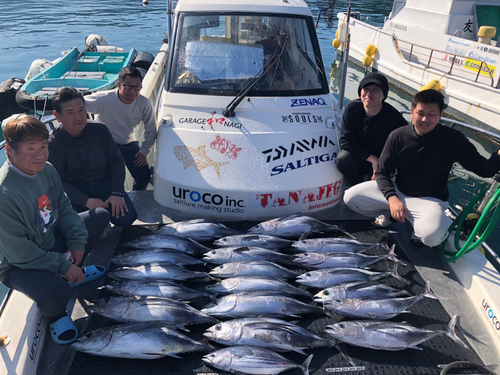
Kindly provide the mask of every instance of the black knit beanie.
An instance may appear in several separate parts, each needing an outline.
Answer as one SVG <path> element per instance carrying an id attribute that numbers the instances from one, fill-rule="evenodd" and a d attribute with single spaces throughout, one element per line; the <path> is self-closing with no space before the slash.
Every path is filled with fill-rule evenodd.
<path id="1" fill-rule="evenodd" d="M 389 89 L 389 86 L 387 78 L 382 74 L 377 72 L 375 72 L 368 75 L 361 80 L 358 87 L 358 96 L 362 95 L 361 94 L 361 89 L 367 86 L 372 85 L 374 84 L 378 86 L 382 89 L 384 96 L 385 100 L 387 98 Z"/>

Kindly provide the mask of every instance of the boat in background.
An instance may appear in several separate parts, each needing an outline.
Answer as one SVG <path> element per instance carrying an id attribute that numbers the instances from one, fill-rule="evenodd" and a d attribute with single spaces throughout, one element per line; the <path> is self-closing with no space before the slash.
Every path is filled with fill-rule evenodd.
<path id="1" fill-rule="evenodd" d="M 448 101 L 447 113 L 452 116 L 468 123 L 500 133 L 500 71 L 500 51 L 498 37 L 500 30 L 500 5 L 496 2 L 484 0 L 436 0 L 432 1 L 408 0 L 394 0 L 392 11 L 381 28 L 360 20 L 364 18 L 353 7 L 349 23 L 349 32 L 351 36 L 349 47 L 349 59 L 357 65 L 383 73 L 393 85 L 413 94 L 422 87 L 441 89 Z M 334 46 L 342 53 L 345 49 L 345 44 L 347 13 L 338 13 L 339 29 Z"/>
<path id="2" fill-rule="evenodd" d="M 61 87 L 68 86 L 74 87 L 83 92 L 92 92 L 106 90 L 116 87 L 118 80 L 118 75 L 121 69 L 132 64 L 138 55 L 134 48 L 127 52 L 120 48 L 107 45 L 106 39 L 93 34 L 86 38 L 87 48 L 81 52 L 76 48 L 72 48 L 64 53 L 63 57 L 56 60 L 47 67 L 42 67 L 39 73 L 31 77 L 29 72 L 26 81 L 16 94 L 16 101 L 18 105 L 33 112 L 40 111 L 44 112 L 53 110 L 51 99 L 54 92 Z M 32 65 L 31 69 L 37 69 L 38 65 Z"/>

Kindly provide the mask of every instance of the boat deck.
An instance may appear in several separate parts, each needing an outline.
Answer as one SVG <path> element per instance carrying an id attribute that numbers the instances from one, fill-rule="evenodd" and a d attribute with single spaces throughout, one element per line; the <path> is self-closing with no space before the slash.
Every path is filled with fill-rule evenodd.
<path id="1" fill-rule="evenodd" d="M 406 350 L 397 352 L 379 351 L 346 345 L 346 350 L 358 367 L 354 368 L 333 348 L 306 349 L 307 354 L 315 354 L 310 366 L 310 374 L 338 373 L 343 374 L 439 374 L 444 365 L 461 360 L 487 365 L 491 370 L 500 364 L 499 355 L 459 283 L 451 277 L 452 273 L 447 264 L 443 264 L 434 250 L 423 247 L 415 247 L 409 243 L 409 225 L 396 223 L 391 226 L 389 241 L 397 244 L 396 253 L 408 266 L 398 268 L 399 274 L 411 283 L 406 287 L 399 281 L 387 281 L 391 285 L 404 288 L 414 295 L 424 291 L 425 281 L 429 280 L 434 293 L 449 298 L 439 300 L 423 299 L 411 307 L 409 314 L 401 314 L 392 321 L 407 321 L 417 327 L 438 330 L 445 330 L 451 315 L 457 312 L 461 318 L 457 331 L 460 338 L 468 343 L 474 349 L 464 349 L 445 336 L 438 336 L 420 345 L 423 350 Z M 38 374 L 143 374 L 220 374 L 225 373 L 209 367 L 201 361 L 202 353 L 181 354 L 182 360 L 168 357 L 150 361 L 106 358 L 76 352 L 67 346 L 55 345 L 47 336 Z M 124 231 L 117 227 L 109 228 L 102 244 L 90 254 L 87 260 L 88 264 L 102 264 L 110 267 L 109 260 L 112 255 L 125 251 L 124 243 L 157 228 L 158 224 L 191 219 L 192 216 L 169 210 L 154 203 L 151 192 L 131 192 L 132 199 L 137 202 L 140 224 Z M 97 288 L 110 280 L 102 279 L 75 289 L 72 316 L 81 333 L 114 323 L 110 320 L 90 313 L 86 303 L 112 293 Z M 379 242 L 389 231 L 370 228 L 370 222 L 341 205 L 311 216 L 335 224 L 345 223 L 346 229 L 359 239 L 368 242 Z M 298 324 L 323 337 L 328 337 L 323 331 L 325 326 L 334 322 L 330 317 L 302 316 Z M 190 326 L 188 336 L 201 341 L 207 325 Z M 253 226 L 254 222 L 242 221 L 225 224 L 235 229 L 243 231 Z M 302 364 L 307 357 L 297 353 L 282 353 L 297 364 Z M 195 301 L 191 304 L 199 309 L 209 301 Z M 207 283 L 193 283 L 190 287 L 203 288 Z M 381 262 L 375 269 L 385 270 L 385 263 Z M 299 368 L 286 372 L 292 374 L 301 374 Z M 222 347 L 215 343 L 209 342 L 217 349 Z"/>

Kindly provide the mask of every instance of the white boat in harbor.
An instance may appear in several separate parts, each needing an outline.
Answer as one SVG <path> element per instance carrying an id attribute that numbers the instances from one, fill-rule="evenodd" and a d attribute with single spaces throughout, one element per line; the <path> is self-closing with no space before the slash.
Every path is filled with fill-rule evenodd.
<path id="1" fill-rule="evenodd" d="M 233 108 L 227 105 L 241 91 L 236 72 L 257 85 L 262 83 L 252 79 L 257 73 L 252 63 L 263 51 L 246 41 L 256 39 L 253 19 L 259 18 L 261 27 L 275 14 L 294 25 L 306 24 L 302 36 L 309 30 L 312 18 L 304 2 L 277 0 L 254 2 L 244 0 L 223 1 L 209 5 L 202 1 L 184 0 L 176 8 L 176 28 L 167 28 L 172 39 L 161 47 L 146 75 L 141 93 L 150 99 L 157 113 L 159 137 L 150 161 L 155 168 L 152 190 L 129 193 L 140 216 L 135 225 L 161 224 L 209 216 L 218 216 L 232 226 L 245 230 L 254 225 L 249 220 L 275 217 L 299 211 L 321 220 L 357 221 L 366 219 L 350 211 L 341 203 L 342 189 L 333 160 L 337 142 L 335 128 L 339 126 L 333 107 L 334 102 L 329 92 L 323 92 L 322 76 L 311 74 L 320 84 L 312 94 L 290 92 L 285 89 L 259 96 L 239 94 L 243 101 Z M 500 368 L 500 337 L 498 323 L 500 312 L 500 276 L 495 258 L 491 262 L 476 249 L 453 264 L 444 263 L 436 250 L 411 246 L 408 224 L 397 223 L 390 229 L 399 252 L 409 258 L 418 272 L 410 274 L 413 280 L 420 276 L 431 284 L 436 295 L 449 297 L 440 301 L 447 314 L 460 316 L 460 330 L 476 359 L 495 372 Z M 55 345 L 47 335 L 48 324 L 31 301 L 19 292 L 9 293 L 0 311 L 0 336 L 8 336 L 11 342 L 0 350 L 0 374 L 38 374 L 65 375 L 82 369 L 71 368 L 76 352 L 68 346 Z M 141 372 L 169 374 L 215 373 L 201 364 L 200 356 L 182 356 L 188 360 L 173 358 L 140 362 L 124 359 L 109 359 L 106 368 L 100 368 L 102 357 L 86 357 L 92 366 L 84 372 L 112 374 L 125 364 L 130 374 L 136 365 Z M 386 353 L 376 352 L 374 363 L 352 366 L 342 359 L 320 363 L 313 359 L 310 373 L 316 375 L 332 372 L 346 374 L 393 370 L 402 358 L 393 354 L 380 362 Z M 81 333 L 87 332 L 91 317 L 87 304 L 97 298 L 96 281 L 75 289 L 68 310 Z M 121 228 L 113 227 L 107 231 L 102 243 L 90 255 L 88 261 L 107 266 L 120 237 Z M 461 353 L 446 352 L 445 356 L 432 341 L 422 350 L 432 352 L 433 374 L 449 363 L 461 358 Z M 443 322 L 434 320 L 426 304 L 419 311 L 426 327 L 444 330 Z M 321 69 L 319 50 L 315 49 L 315 32 L 310 32 L 314 57 L 299 52 L 308 65 Z M 204 61 L 210 60 L 212 64 L 197 65 L 197 60 L 178 56 L 183 47 Z M 316 355 L 340 356 L 334 349 L 312 349 Z M 243 45 L 235 46 L 235 30 L 246 31 Z M 177 73 L 180 62 L 189 67 L 190 72 Z M 421 372 L 427 369 L 424 364 L 408 363 Z M 250 67 L 242 67 L 236 58 L 252 62 Z M 305 358 L 293 352 L 295 363 L 302 363 Z M 160 369 L 156 372 L 146 369 L 159 361 Z M 195 42 L 210 41 L 208 48 Z M 277 65 L 284 55 L 277 54 Z M 299 201 L 311 194 L 310 201 Z M 224 36 L 216 34 L 216 30 L 223 30 Z M 236 54 L 246 48 L 248 53 Z M 272 177 L 273 171 L 283 171 Z M 45 118 L 49 126 L 52 118 Z M 411 320 L 413 313 L 404 318 Z"/>
<path id="2" fill-rule="evenodd" d="M 363 60 L 367 63 L 373 59 L 370 68 L 386 75 L 392 84 L 412 94 L 425 85 L 432 85 L 438 81 L 449 101 L 447 111 L 450 115 L 469 123 L 500 132 L 500 74 L 498 70 L 500 66 L 500 50 L 497 37 L 500 31 L 499 5 L 498 1 L 444 0 L 426 1 L 414 0 L 394 0 L 392 12 L 388 15 L 382 27 L 371 26 L 357 10 L 354 3 L 351 12 L 349 31 L 351 35 L 349 58 L 358 65 L 363 66 Z M 347 13 L 339 13 L 339 41 L 345 38 Z M 493 38 L 478 36 L 481 26 L 496 27 L 496 32 L 490 28 Z M 365 59 L 367 46 L 375 46 L 377 51 L 368 51 L 371 55 Z M 343 52 L 345 46 L 344 42 L 338 49 Z"/>

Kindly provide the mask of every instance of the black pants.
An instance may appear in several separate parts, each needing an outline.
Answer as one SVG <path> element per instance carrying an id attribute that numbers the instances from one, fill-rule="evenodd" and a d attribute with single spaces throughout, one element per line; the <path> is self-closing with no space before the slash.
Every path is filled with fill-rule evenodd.
<path id="1" fill-rule="evenodd" d="M 43 315 L 50 317 L 54 317 L 59 315 L 64 312 L 69 301 L 71 293 L 71 287 L 67 280 L 53 272 L 33 269 L 23 269 L 16 267 L 12 267 L 4 276 L 3 284 L 10 288 L 21 292 L 34 300 L 40 309 Z M 89 234 L 85 251 L 84 258 L 97 243 L 100 237 L 108 225 L 109 221 L 109 212 L 101 207 L 93 210 L 83 212 L 79 214 L 85 224 Z M 61 231 L 57 228 L 54 229 L 55 243 L 54 248 L 49 250 L 65 254 L 68 250 L 66 239 Z"/>
<path id="2" fill-rule="evenodd" d="M 355 156 L 344 150 L 339 152 L 336 158 L 336 164 L 338 169 L 344 176 L 347 180 L 351 187 L 352 186 L 364 182 L 363 174 L 368 174 L 370 178 L 373 174 L 373 168 L 371 163 L 365 160 L 363 160 Z"/>

